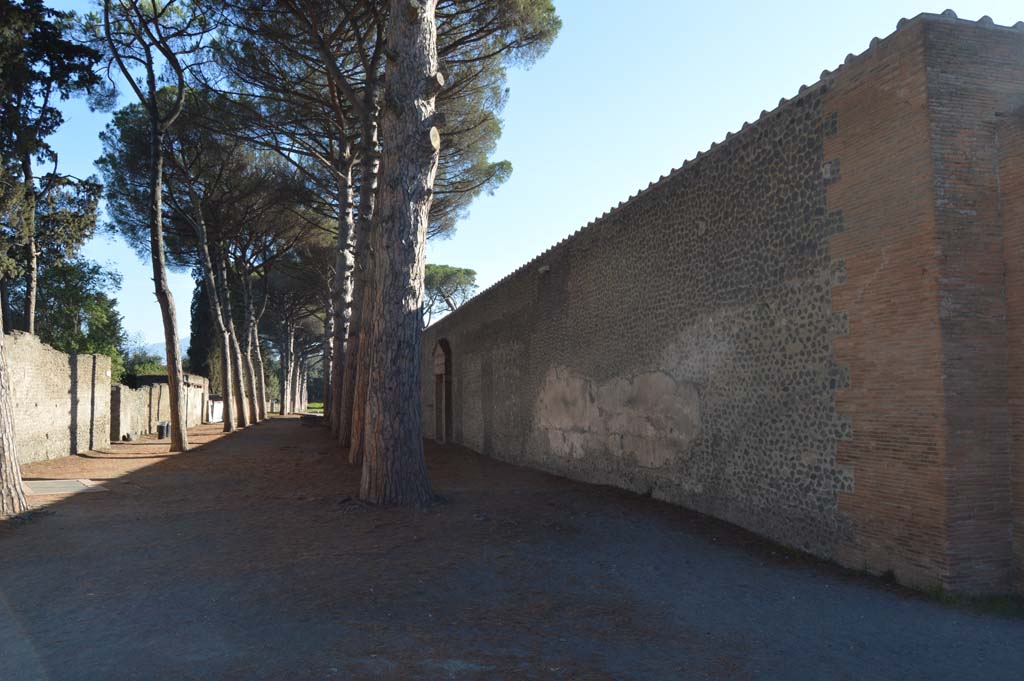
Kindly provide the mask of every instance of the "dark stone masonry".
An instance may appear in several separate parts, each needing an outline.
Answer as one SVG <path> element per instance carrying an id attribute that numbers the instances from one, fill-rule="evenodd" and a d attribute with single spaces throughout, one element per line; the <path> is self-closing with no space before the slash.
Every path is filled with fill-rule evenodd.
<path id="1" fill-rule="evenodd" d="M 1020 224 L 1005 222 L 999 182 L 1021 177 L 1020 110 L 1024 103 L 1024 23 L 1013 29 L 946 16 L 921 15 L 801 92 L 514 272 L 423 333 L 423 389 L 425 434 L 504 460 L 643 493 L 734 522 L 789 546 L 871 572 L 893 571 L 903 583 L 968 592 L 1006 592 L 1022 588 L 1024 419 L 1014 419 L 1016 357 L 1014 304 L 1020 287 L 1006 262 Z"/>

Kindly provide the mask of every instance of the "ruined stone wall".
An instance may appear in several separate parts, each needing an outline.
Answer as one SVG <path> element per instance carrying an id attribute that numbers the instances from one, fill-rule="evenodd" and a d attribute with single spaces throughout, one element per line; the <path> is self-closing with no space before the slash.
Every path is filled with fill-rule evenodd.
<path id="1" fill-rule="evenodd" d="M 111 360 L 103 355 L 66 355 L 39 341 L 38 337 L 19 332 L 6 336 L 5 346 L 11 371 L 15 433 L 20 461 L 24 463 L 61 457 L 107 447 L 111 440 L 135 439 L 143 434 L 155 433 L 157 422 L 171 420 L 167 384 L 155 384 L 135 390 L 119 385 L 111 385 Z M 202 424 L 208 394 L 208 380 L 198 375 L 186 375 L 186 418 L 189 427 Z"/>
<path id="2" fill-rule="evenodd" d="M 202 376 L 191 374 L 185 374 L 185 401 L 186 423 L 187 427 L 199 426 L 206 421 L 206 411 L 209 398 L 209 388 L 208 379 Z"/>
<path id="3" fill-rule="evenodd" d="M 1014 427 L 1007 374 L 1012 359 L 999 196 L 998 114 L 1017 110 L 1024 96 L 1024 31 L 922 14 L 821 80 L 510 275 L 423 333 L 424 432 L 444 440 L 446 412 L 450 439 L 488 455 L 588 481 L 617 485 L 717 516 L 796 548 L 875 572 L 892 571 L 904 583 L 963 591 L 1002 591 L 1011 589 L 1013 500 Z"/>
<path id="4" fill-rule="evenodd" d="M 109 440 L 111 359 L 103 355 L 66 355 L 40 342 L 37 337 L 20 332 L 15 332 L 5 338 L 5 348 L 11 373 L 15 436 L 19 459 L 22 463 L 57 458 L 108 446 Z"/>
<path id="5" fill-rule="evenodd" d="M 170 421 L 170 406 L 169 389 L 167 383 L 153 383 L 136 389 L 121 385 L 113 386 L 111 398 L 111 409 L 112 413 L 110 437 L 113 441 L 133 440 L 147 434 L 156 433 L 158 423 L 162 421 Z M 187 428 L 204 423 L 204 410 L 209 391 L 207 379 L 201 376 L 186 374 L 184 396 Z"/>
<path id="6" fill-rule="evenodd" d="M 120 384 L 112 386 L 111 397 L 111 428 L 110 437 L 111 441 L 126 441 L 135 440 L 143 435 L 151 433 L 153 420 L 150 413 L 150 398 L 152 385 L 137 389 L 133 389 Z"/>

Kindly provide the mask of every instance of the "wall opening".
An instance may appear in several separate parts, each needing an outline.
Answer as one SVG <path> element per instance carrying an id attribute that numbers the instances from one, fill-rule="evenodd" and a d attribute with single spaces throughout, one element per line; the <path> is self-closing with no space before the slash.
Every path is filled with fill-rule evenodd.
<path id="1" fill-rule="evenodd" d="M 446 339 L 442 339 L 437 342 L 433 352 L 435 383 L 435 398 L 434 402 L 435 420 L 435 440 L 442 443 L 452 442 L 452 362 L 450 345 Z"/>

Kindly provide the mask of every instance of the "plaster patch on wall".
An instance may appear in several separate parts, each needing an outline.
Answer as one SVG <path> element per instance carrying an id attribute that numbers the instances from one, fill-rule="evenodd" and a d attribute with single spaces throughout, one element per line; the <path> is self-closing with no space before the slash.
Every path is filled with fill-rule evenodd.
<path id="1" fill-rule="evenodd" d="M 663 468 L 686 457 L 693 444 L 700 436 L 700 397 L 694 384 L 677 381 L 659 370 L 628 377 L 617 377 L 599 384 L 565 367 L 554 367 L 548 371 L 535 407 L 535 424 L 546 436 L 552 453 L 571 459 L 581 459 L 590 454 L 609 454 L 618 458 L 630 457 L 642 468 Z"/>

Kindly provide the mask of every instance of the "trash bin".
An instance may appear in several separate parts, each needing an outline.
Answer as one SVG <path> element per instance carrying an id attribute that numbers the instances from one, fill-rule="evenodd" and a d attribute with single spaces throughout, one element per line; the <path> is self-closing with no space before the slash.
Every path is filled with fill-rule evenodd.
<path id="1" fill-rule="evenodd" d="M 166 421 L 157 423 L 157 435 L 158 439 L 165 439 L 169 437 L 170 431 L 170 423 Z"/>

